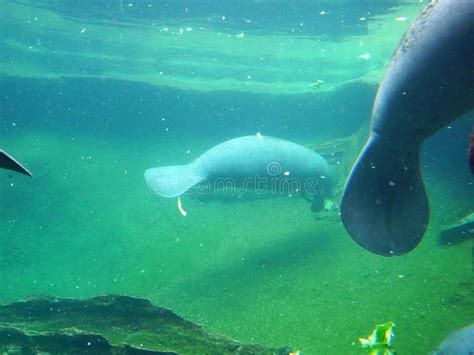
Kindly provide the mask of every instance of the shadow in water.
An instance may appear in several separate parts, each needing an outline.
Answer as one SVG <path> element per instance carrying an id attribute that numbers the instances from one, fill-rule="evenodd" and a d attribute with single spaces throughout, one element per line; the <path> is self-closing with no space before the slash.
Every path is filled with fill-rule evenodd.
<path id="1" fill-rule="evenodd" d="M 173 294 L 185 297 L 189 295 L 198 295 L 202 297 L 211 297 L 216 294 L 233 292 L 237 287 L 241 293 L 243 289 L 250 290 L 261 285 L 268 279 L 269 274 L 272 281 L 281 279 L 284 284 L 288 270 L 296 269 L 300 272 L 310 272 L 316 275 L 327 272 L 331 264 L 336 262 L 340 256 L 337 238 L 343 234 L 337 229 L 327 229 L 322 225 L 313 231 L 309 232 L 291 234 L 274 242 L 266 244 L 236 258 L 224 268 L 216 269 L 183 281 L 173 287 Z M 279 277 L 274 276 L 279 273 Z"/>

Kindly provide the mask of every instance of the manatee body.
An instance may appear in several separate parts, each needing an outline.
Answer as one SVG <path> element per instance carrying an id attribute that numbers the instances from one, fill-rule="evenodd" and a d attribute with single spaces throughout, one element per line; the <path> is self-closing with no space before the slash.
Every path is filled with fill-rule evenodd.
<path id="1" fill-rule="evenodd" d="M 433 354 L 436 355 L 470 355 L 474 354 L 474 323 L 450 335 L 439 347 Z"/>
<path id="2" fill-rule="evenodd" d="M 377 93 L 373 108 L 369 138 L 353 168 L 346 185 L 341 204 L 341 215 L 344 226 L 355 241 L 371 252 L 387 256 L 405 254 L 414 248 L 421 240 L 429 220 L 429 206 L 420 171 L 420 149 L 424 140 L 474 107 L 474 0 L 438 0 L 429 2 L 406 33 L 394 55 Z"/>
<path id="3" fill-rule="evenodd" d="M 329 167 L 325 159 L 315 152 L 303 146 L 288 141 L 266 136 L 245 136 L 229 140 L 213 147 L 187 165 L 159 167 L 146 170 L 145 177 L 147 183 L 154 192 L 165 197 L 174 197 L 182 194 L 194 186 L 204 181 L 214 186 L 220 182 L 227 184 L 232 181 L 235 187 L 268 188 L 286 186 L 285 182 L 297 183 L 301 190 L 305 189 L 313 196 L 321 197 L 329 191 Z M 314 200 L 318 205 L 323 202 L 318 198 Z"/>

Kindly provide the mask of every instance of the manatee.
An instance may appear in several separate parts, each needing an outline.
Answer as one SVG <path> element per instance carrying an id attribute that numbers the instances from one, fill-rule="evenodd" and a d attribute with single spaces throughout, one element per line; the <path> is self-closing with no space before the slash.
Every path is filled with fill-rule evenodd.
<path id="1" fill-rule="evenodd" d="M 6 169 L 14 171 L 30 176 L 32 176 L 31 172 L 19 162 L 10 155 L 4 151 L 0 149 L 0 168 Z"/>
<path id="2" fill-rule="evenodd" d="M 459 330 L 452 334 L 446 339 L 440 345 L 433 355 L 470 355 L 474 354 L 474 324 L 471 325 Z"/>
<path id="3" fill-rule="evenodd" d="M 421 240 L 429 220 L 429 205 L 420 170 L 420 151 L 423 141 L 440 129 L 474 108 L 474 0 L 438 0 L 431 2 L 425 7 L 405 34 L 390 63 L 376 96 L 372 112 L 369 138 L 352 169 L 344 190 L 341 205 L 341 215 L 344 226 L 355 241 L 371 252 L 385 256 L 402 255 L 412 250 Z"/>
<path id="4" fill-rule="evenodd" d="M 256 135 L 236 138 L 226 141 L 211 148 L 187 165 L 169 166 L 152 168 L 145 171 L 145 178 L 149 187 L 157 194 L 166 197 L 174 197 L 179 196 L 200 183 L 207 182 L 213 187 L 217 186 L 222 183 L 226 186 L 245 188 L 251 187 L 279 193 L 289 187 L 294 187 L 302 193 L 311 195 L 313 202 L 312 210 L 316 211 L 322 209 L 324 197 L 330 193 L 330 173 L 328 164 L 324 158 L 310 149 L 292 142 L 267 136 Z"/>

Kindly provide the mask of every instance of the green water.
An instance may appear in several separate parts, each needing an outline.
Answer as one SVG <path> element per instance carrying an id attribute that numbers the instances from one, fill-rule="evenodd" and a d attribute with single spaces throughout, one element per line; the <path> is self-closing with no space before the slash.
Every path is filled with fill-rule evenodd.
<path id="1" fill-rule="evenodd" d="M 471 322 L 474 310 L 471 246 L 470 242 L 450 247 L 439 247 L 436 243 L 440 225 L 469 203 L 456 197 L 473 193 L 470 183 L 440 176 L 428 177 L 428 187 L 433 207 L 430 227 L 421 245 L 408 255 L 397 258 L 386 258 L 370 254 L 354 243 L 343 229 L 336 212 L 329 212 L 316 221 L 304 199 L 285 197 L 227 201 L 219 200 L 202 201 L 185 197 L 182 202 L 189 215 L 182 217 L 178 212 L 175 199 L 158 198 L 146 189 L 142 174 L 150 161 L 172 162 L 172 154 L 182 161 L 187 160 L 187 147 L 192 145 L 197 151 L 208 142 L 178 142 L 163 147 L 116 141 L 105 144 L 99 140 L 69 139 L 48 133 L 21 137 L 21 145 L 17 144 L 18 136 L 6 141 L 8 147 L 29 160 L 38 160 L 34 179 L 19 177 L 10 180 L 14 186 L 2 186 L 1 265 L 2 290 L 1 300 L 5 302 L 42 294 L 82 298 L 105 293 L 118 293 L 149 298 L 155 303 L 172 309 L 184 317 L 202 324 L 206 330 L 223 334 L 241 340 L 275 346 L 289 345 L 310 354 L 357 353 L 356 338 L 368 335 L 375 323 L 394 321 L 396 325 L 396 349 L 401 353 L 428 352 L 449 332 Z M 42 168 L 40 161 L 48 155 L 48 165 Z M 25 146 L 35 148 L 33 154 Z"/>
<path id="2" fill-rule="evenodd" d="M 31 78 L 55 79 L 80 77 L 123 80 L 196 91 L 226 91 L 281 94 L 301 94 L 312 92 L 311 83 L 321 79 L 325 83 L 317 91 L 330 91 L 355 81 L 379 82 L 387 60 L 409 23 L 416 15 L 422 5 L 419 0 L 405 1 L 365 1 L 357 6 L 347 1 L 291 1 L 271 2 L 247 0 L 232 2 L 227 6 L 218 1 L 211 1 L 211 9 L 206 9 L 206 2 L 175 1 L 173 5 L 161 0 L 128 3 L 121 0 L 101 1 L 85 1 L 68 5 L 59 1 L 29 0 L 14 1 L 2 0 L 0 4 L 1 30 L 7 35 L 0 44 L 4 54 L 0 73 L 4 75 Z M 176 11 L 167 17 L 166 12 L 174 7 Z M 370 60 L 359 57 L 370 53 Z M 325 16 L 329 8 L 333 15 Z M 407 20 L 397 21 L 397 16 Z"/>

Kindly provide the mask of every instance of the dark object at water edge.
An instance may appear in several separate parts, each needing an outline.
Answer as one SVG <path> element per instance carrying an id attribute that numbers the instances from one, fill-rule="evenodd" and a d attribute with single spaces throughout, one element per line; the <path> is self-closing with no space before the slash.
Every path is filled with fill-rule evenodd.
<path id="1" fill-rule="evenodd" d="M 440 234 L 439 243 L 443 245 L 448 245 L 457 244 L 466 241 L 470 239 L 474 239 L 474 213 L 471 213 L 460 219 L 454 223 L 447 226 L 441 230 Z"/>
<path id="2" fill-rule="evenodd" d="M 125 296 L 105 295 L 85 300 L 46 298 L 33 299 L 0 306 L 0 353 L 37 354 L 77 353 L 102 354 L 257 354 L 287 355 L 292 349 L 286 348 L 274 349 L 252 344 L 243 344 L 220 335 L 209 334 L 196 324 L 185 320 L 169 310 L 155 306 L 148 300 Z"/>
<path id="3" fill-rule="evenodd" d="M 30 176 L 32 176 L 32 173 L 25 167 L 19 162 L 10 155 L 4 151 L 0 149 L 0 168 L 6 169 L 14 171 Z"/>

